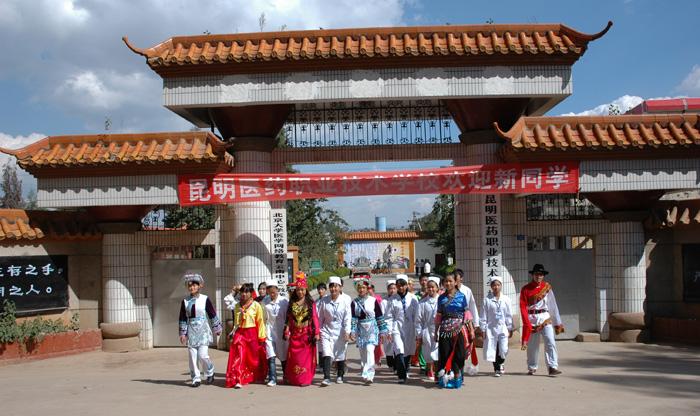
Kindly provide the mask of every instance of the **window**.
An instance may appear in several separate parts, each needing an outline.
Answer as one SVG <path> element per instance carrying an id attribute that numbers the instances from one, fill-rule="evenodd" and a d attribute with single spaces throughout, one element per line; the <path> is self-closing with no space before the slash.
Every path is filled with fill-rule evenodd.
<path id="1" fill-rule="evenodd" d="M 588 250 L 593 249 L 593 238 L 590 236 L 546 236 L 542 237 L 528 237 L 528 251 L 566 250 Z"/>
<path id="2" fill-rule="evenodd" d="M 540 194 L 527 196 L 526 201 L 526 213 L 528 221 L 566 220 L 589 219 L 601 218 L 602 212 L 594 205 L 584 197 L 573 194 Z"/>

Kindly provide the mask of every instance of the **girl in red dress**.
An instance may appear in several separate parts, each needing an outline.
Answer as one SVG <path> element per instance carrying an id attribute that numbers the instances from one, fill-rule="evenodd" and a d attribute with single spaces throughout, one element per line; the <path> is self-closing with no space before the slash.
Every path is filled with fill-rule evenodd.
<path id="1" fill-rule="evenodd" d="M 255 293 L 252 284 L 244 284 L 239 293 L 240 298 L 234 309 L 234 333 L 230 348 L 226 377 L 226 387 L 233 387 L 237 389 L 252 382 L 263 382 L 267 373 L 267 363 L 265 351 L 266 329 L 263 310 L 260 304 L 254 300 Z"/>
<path id="2" fill-rule="evenodd" d="M 284 331 L 285 340 L 289 340 L 288 355 L 284 372 L 288 384 L 298 386 L 307 386 L 312 383 L 316 366 L 316 350 L 320 332 L 318 318 L 315 303 L 308 292 L 308 285 L 305 274 L 297 271 L 294 282 L 290 284 L 294 289 L 289 304 Z"/>

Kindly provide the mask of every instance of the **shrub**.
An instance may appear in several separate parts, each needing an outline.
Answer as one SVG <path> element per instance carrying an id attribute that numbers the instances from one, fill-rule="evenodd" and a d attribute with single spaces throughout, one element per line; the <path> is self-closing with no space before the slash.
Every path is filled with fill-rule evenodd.
<path id="1" fill-rule="evenodd" d="M 349 276 L 351 273 L 351 269 L 344 267 L 340 267 L 336 269 L 335 268 L 334 274 L 337 276 L 342 277 Z"/>
<path id="2" fill-rule="evenodd" d="M 18 324 L 16 320 L 16 307 L 13 301 L 4 300 L 3 309 L 0 313 L 0 344 L 7 344 L 17 342 L 26 346 L 40 343 L 45 335 L 55 333 L 66 332 L 79 329 L 79 318 L 77 313 L 72 316 L 70 325 L 66 325 L 61 319 L 49 320 L 40 317 L 26 320 Z"/>

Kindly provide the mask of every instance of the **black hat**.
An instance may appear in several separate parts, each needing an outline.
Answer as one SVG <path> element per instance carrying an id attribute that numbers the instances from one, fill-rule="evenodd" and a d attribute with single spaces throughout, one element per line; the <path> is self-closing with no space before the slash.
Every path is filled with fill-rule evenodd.
<path id="1" fill-rule="evenodd" d="M 546 275 L 549 273 L 544 267 L 542 264 L 535 264 L 532 269 L 532 270 L 529 271 L 530 274 L 539 273 Z"/>

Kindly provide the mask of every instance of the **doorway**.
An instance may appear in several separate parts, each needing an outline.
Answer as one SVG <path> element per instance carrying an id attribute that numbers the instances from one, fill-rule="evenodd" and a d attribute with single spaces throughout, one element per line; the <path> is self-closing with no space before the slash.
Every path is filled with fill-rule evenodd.
<path id="1" fill-rule="evenodd" d="M 152 253 L 151 270 L 153 294 L 152 298 L 153 306 L 153 323 L 154 347 L 173 347 L 182 346 L 179 341 L 178 324 L 181 303 L 188 293 L 182 281 L 183 275 L 189 272 L 199 273 L 203 276 L 205 284 L 202 293 L 208 296 L 216 308 L 216 272 L 213 246 L 186 246 L 182 247 L 159 247 Z"/>

